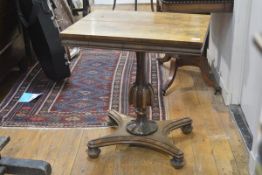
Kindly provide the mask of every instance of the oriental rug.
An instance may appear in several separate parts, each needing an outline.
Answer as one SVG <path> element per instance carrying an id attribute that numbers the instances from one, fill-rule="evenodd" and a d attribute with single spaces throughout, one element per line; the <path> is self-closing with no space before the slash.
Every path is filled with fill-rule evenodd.
<path id="1" fill-rule="evenodd" d="M 0 114 L 1 126 L 30 127 L 48 127 L 61 128 L 103 126 L 107 126 L 108 119 L 107 112 L 110 108 L 126 114 L 134 115 L 134 109 L 128 105 L 128 94 L 129 88 L 135 80 L 136 70 L 136 64 L 135 53 L 131 52 L 124 52 L 111 50 L 89 49 L 82 49 L 79 57 L 73 60 L 70 65 L 72 75 L 67 79 L 60 82 L 56 82 L 49 80 L 46 76 L 37 62 L 27 73 L 23 74 L 0 104 Z M 161 94 L 161 72 L 158 65 L 157 59 L 157 54 L 147 54 L 147 57 L 150 57 L 148 69 L 148 78 L 152 85 L 155 93 L 154 96 L 153 107 L 149 109 L 149 117 L 154 120 L 165 120 L 165 113 L 162 95 Z M 28 103 L 17 102 L 24 92 L 41 93 L 40 97 Z"/>

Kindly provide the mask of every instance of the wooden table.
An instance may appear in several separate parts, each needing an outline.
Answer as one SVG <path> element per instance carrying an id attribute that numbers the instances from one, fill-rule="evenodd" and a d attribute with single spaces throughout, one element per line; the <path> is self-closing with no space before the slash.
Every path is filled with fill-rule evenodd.
<path id="1" fill-rule="evenodd" d="M 99 147 L 107 146 L 117 144 L 130 144 L 138 146 L 143 146 L 164 152 L 172 156 L 171 163 L 175 168 L 181 168 L 184 164 L 184 159 L 183 152 L 176 148 L 172 142 L 167 136 L 172 130 L 180 128 L 184 134 L 189 134 L 192 130 L 192 121 L 189 117 L 174 121 L 152 121 L 147 119 L 147 110 L 152 104 L 153 90 L 145 75 L 147 62 L 145 58 L 145 52 L 152 52 L 175 53 L 183 54 L 192 53 L 199 51 L 204 38 L 204 34 L 208 27 L 209 17 L 204 15 L 192 15 L 186 14 L 164 13 L 113 11 L 98 11 L 92 13 L 71 26 L 61 33 L 62 44 L 98 48 L 128 50 L 135 51 L 137 59 L 137 69 L 136 80 L 130 90 L 129 97 L 129 104 L 135 106 L 137 118 L 135 120 L 130 117 L 113 110 L 109 112 L 109 116 L 113 124 L 117 125 L 117 130 L 111 135 L 96 139 L 88 142 L 88 155 L 92 158 L 98 158 L 100 151 Z"/>

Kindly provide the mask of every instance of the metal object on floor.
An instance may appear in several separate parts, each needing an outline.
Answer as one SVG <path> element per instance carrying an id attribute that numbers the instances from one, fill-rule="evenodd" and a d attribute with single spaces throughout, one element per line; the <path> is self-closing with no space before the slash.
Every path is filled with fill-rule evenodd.
<path id="1" fill-rule="evenodd" d="M 137 71 L 136 80 L 133 86 L 131 87 L 129 97 L 129 103 L 136 108 L 136 119 L 123 114 L 121 114 L 114 110 L 109 111 L 109 116 L 111 120 L 111 124 L 117 124 L 117 130 L 112 134 L 104 137 L 89 141 L 88 144 L 88 154 L 90 158 L 97 158 L 101 152 L 99 147 L 101 147 L 118 144 L 130 144 L 138 146 L 144 146 L 156 150 L 163 152 L 172 156 L 171 163 L 173 167 L 178 169 L 183 167 L 184 163 L 184 157 L 183 152 L 178 149 L 172 142 L 168 135 L 171 131 L 180 128 L 184 134 L 188 134 L 192 132 L 192 120 L 189 118 L 185 118 L 178 120 L 156 121 L 149 120 L 147 117 L 147 107 L 152 105 L 153 90 L 145 75 L 146 70 L 147 71 L 145 53 L 143 52 L 136 52 L 137 60 Z"/>
<path id="2" fill-rule="evenodd" d="M 2 157 L 1 155 L 0 162 L 0 175 L 9 174 L 16 174 L 35 175 L 50 175 L 51 173 L 51 165 L 47 162 L 40 160 L 23 159 L 19 159 L 8 157 Z M 0 137 L 0 150 L 2 150 L 7 144 L 10 140 L 10 137 Z"/>
<path id="3" fill-rule="evenodd" d="M 151 10 L 154 11 L 154 4 L 153 0 L 150 0 Z M 116 0 L 114 0 L 113 4 L 113 8 L 111 9 L 115 10 L 116 2 Z M 135 11 L 137 11 L 137 0 L 135 0 Z"/>

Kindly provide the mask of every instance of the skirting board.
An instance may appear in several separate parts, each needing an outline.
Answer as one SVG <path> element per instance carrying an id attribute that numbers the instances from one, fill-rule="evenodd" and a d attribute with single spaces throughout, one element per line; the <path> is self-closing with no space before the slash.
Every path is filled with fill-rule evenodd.
<path id="1" fill-rule="evenodd" d="M 235 120 L 238 127 L 246 145 L 249 150 L 250 152 L 252 148 L 253 139 L 253 136 L 250 130 L 244 114 L 240 106 L 241 105 L 230 105 L 229 107 L 231 114 Z"/>
<path id="2" fill-rule="evenodd" d="M 256 165 L 256 155 L 255 157 L 253 150 L 252 152 L 253 137 L 246 120 L 245 117 L 245 116 L 240 106 L 241 105 L 229 105 L 229 107 L 231 115 L 235 121 L 236 125 L 237 125 L 240 132 L 243 140 L 249 153 L 249 174 L 252 175 L 256 175 L 255 171 Z"/>

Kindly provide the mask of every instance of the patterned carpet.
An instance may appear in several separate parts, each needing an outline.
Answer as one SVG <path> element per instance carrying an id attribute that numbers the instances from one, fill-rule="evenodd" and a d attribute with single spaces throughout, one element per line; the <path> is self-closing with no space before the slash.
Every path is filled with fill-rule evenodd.
<path id="1" fill-rule="evenodd" d="M 6 97 L 0 104 L 0 112 L 1 126 L 36 127 L 78 127 L 107 126 L 108 121 L 107 112 L 110 109 L 114 109 L 126 114 L 134 115 L 134 109 L 128 106 L 128 91 L 131 84 L 135 80 L 136 66 L 135 53 L 93 49 L 81 50 L 81 55 L 71 62 L 71 69 L 72 73 L 71 77 L 66 80 L 59 82 L 54 82 L 46 78 L 39 64 L 34 65 L 26 74 L 21 76 L 19 80 L 10 91 Z M 156 60 L 157 54 L 148 54 L 150 64 L 148 74 L 149 80 L 153 86 L 155 94 L 153 107 L 149 111 L 151 119 L 158 120 L 165 120 L 163 100 L 160 94 L 160 71 Z M 29 103 L 21 103 L 17 101 L 24 92 L 42 93 L 41 97 Z"/>

